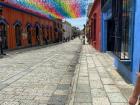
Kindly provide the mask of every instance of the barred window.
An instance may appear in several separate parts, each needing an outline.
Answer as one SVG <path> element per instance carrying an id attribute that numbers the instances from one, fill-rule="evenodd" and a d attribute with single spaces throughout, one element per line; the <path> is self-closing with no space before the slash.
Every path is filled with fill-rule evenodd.
<path id="1" fill-rule="evenodd" d="M 112 9 L 113 19 L 115 23 L 115 34 L 114 32 L 115 38 L 114 45 L 114 49 L 113 53 L 118 56 L 121 60 L 127 60 L 131 59 L 130 56 L 129 52 L 130 50 L 130 33 L 131 27 L 130 29 L 132 19 L 131 21 L 131 19 L 132 15 L 131 17 L 132 14 L 130 10 L 130 7 L 131 3 L 130 5 L 131 0 L 113 0 L 112 3 Z"/>
<path id="2" fill-rule="evenodd" d="M 101 7 L 103 8 L 107 1 L 110 1 L 108 0 L 101 0 Z"/>

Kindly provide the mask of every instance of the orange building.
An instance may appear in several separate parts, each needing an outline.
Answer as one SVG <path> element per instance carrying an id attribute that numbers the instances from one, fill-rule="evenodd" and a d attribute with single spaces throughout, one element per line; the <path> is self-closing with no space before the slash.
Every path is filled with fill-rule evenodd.
<path id="1" fill-rule="evenodd" d="M 2 36 L 3 42 L 3 48 L 6 49 L 12 49 L 26 47 L 38 45 L 42 45 L 48 42 L 53 42 L 56 40 L 54 35 L 55 35 L 54 25 L 54 21 L 42 16 L 38 14 L 35 14 L 29 11 L 25 11 L 19 8 L 14 7 L 14 5 L 9 4 L 5 2 L 3 1 L 5 0 L 1 0 L 0 3 L 0 32 Z"/>
<path id="2" fill-rule="evenodd" d="M 100 51 L 101 49 L 101 0 L 94 0 L 94 2 L 91 8 L 90 10 L 89 8 L 90 13 L 89 11 L 88 18 L 88 22 L 87 22 L 89 30 L 88 28 L 89 33 L 88 31 L 88 37 L 87 35 L 89 43 L 93 45 L 92 46 L 96 49 Z"/>

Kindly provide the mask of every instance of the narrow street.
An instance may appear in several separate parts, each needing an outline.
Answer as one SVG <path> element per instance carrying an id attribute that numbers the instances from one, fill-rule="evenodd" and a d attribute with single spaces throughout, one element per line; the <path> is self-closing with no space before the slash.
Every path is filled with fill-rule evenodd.
<path id="1" fill-rule="evenodd" d="M 140 27 L 140 0 L 0 0 L 0 105 L 140 105 L 140 37 L 139 33 Z"/>
<path id="2" fill-rule="evenodd" d="M 0 105 L 82 105 L 127 105 L 128 99 L 131 93 L 133 86 L 125 81 L 122 77 L 115 69 L 116 69 L 113 64 L 113 57 L 106 53 L 102 53 L 98 52 L 89 45 L 82 45 L 80 39 L 74 39 L 72 41 L 47 47 L 23 49 L 8 53 L 7 57 L 0 60 Z"/>
<path id="3" fill-rule="evenodd" d="M 79 52 L 80 54 L 81 44 L 80 39 L 76 39 L 72 41 L 67 43 L 55 45 L 53 46 L 39 49 L 35 49 L 28 51 L 23 52 L 18 54 L 15 54 L 9 53 L 7 58 L 1 59 L 0 60 L 0 104 L 3 105 L 56 105 L 65 105 L 65 104 L 67 100 L 71 82 L 75 68 L 74 68 L 77 63 L 78 57 Z"/>

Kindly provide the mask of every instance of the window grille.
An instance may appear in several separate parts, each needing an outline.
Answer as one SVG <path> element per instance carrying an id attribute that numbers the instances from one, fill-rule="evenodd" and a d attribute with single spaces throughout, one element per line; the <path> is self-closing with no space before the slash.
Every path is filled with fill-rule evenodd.
<path id="1" fill-rule="evenodd" d="M 130 10 L 130 5 L 131 0 L 113 0 L 112 3 L 112 9 L 113 19 L 115 23 L 115 33 L 114 33 L 115 35 L 114 50 L 113 52 L 122 60 L 129 60 L 130 58 L 129 50 L 130 46 L 129 45 L 130 37 L 129 33 L 130 35 L 130 22 L 132 21 L 130 17 L 133 17 L 131 16 L 132 14 Z"/>
<path id="2" fill-rule="evenodd" d="M 106 3 L 108 0 L 101 0 L 101 7 L 103 8 Z"/>
<path id="3" fill-rule="evenodd" d="M 131 50 L 131 41 L 130 37 L 131 39 L 132 26 L 131 26 L 133 21 L 132 19 L 133 15 L 132 10 L 131 12 L 133 1 L 134 0 L 101 0 L 101 4 L 102 12 L 105 5 L 106 7 L 106 3 L 110 1 L 111 1 L 112 5 L 112 17 L 111 21 L 112 20 L 114 24 L 113 27 L 115 31 L 112 31 L 112 36 L 109 37 L 112 37 L 114 41 L 113 40 L 112 44 L 114 47 L 113 49 L 112 47 L 112 52 L 116 55 L 122 60 L 129 60 L 131 59 L 130 55 L 131 56 L 130 52 Z"/>

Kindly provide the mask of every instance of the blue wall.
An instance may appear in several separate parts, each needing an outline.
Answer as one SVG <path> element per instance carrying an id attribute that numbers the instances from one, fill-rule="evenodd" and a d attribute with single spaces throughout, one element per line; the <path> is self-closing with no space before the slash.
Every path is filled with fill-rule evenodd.
<path id="1" fill-rule="evenodd" d="M 136 72 L 140 71 L 139 70 L 140 60 L 140 0 L 136 0 L 135 5 L 135 16 L 134 31 L 134 42 L 133 46 L 134 50 L 132 51 L 134 51 L 133 56 L 133 66 L 132 71 L 133 69 L 132 76 L 132 82 L 135 83 L 136 79 Z"/>
<path id="2" fill-rule="evenodd" d="M 118 61 L 120 60 L 116 58 L 115 60 L 115 64 L 119 71 L 123 74 L 126 79 L 130 81 L 134 84 L 135 84 L 137 78 L 136 74 L 139 70 L 140 60 L 140 7 L 139 9 L 140 5 L 140 0 L 135 0 L 134 7 L 132 7 L 132 14 L 135 16 L 130 18 L 133 18 L 134 22 L 133 21 L 132 26 L 135 26 L 130 28 L 133 28 L 133 32 L 130 32 L 130 36 L 131 34 L 130 38 L 133 40 L 129 42 L 133 42 L 133 43 L 132 49 L 130 49 L 131 51 L 131 55 L 132 53 L 131 57 L 132 57 L 131 61 L 132 59 L 130 66 L 131 64 L 132 69 L 131 67 L 131 71 L 129 71 L 123 63 L 120 62 L 122 61 Z M 131 47 L 131 45 L 128 46 Z M 134 8 L 135 6 L 135 10 Z"/>
<path id="3" fill-rule="evenodd" d="M 102 38 L 101 44 L 102 42 L 101 47 L 102 45 L 101 49 L 101 52 L 106 52 L 107 48 L 107 26 L 106 21 L 104 17 L 104 13 L 102 13 L 102 35 L 101 40 Z"/>
<path id="4" fill-rule="evenodd" d="M 120 62 L 120 61 L 116 56 L 114 64 L 117 68 L 118 72 L 122 75 L 123 75 L 123 78 L 128 81 L 132 82 L 131 73 L 130 69 L 129 71 L 128 69 L 124 64 L 126 63 L 124 62 Z"/>
<path id="5" fill-rule="evenodd" d="M 102 21 L 101 19 L 102 25 L 101 24 L 102 28 L 101 26 L 102 30 L 102 32 L 101 41 L 102 39 L 101 44 L 101 52 L 106 52 L 107 50 L 107 20 L 111 18 L 112 17 L 112 13 L 111 9 L 112 11 L 111 6 L 111 1 L 108 1 L 108 2 L 105 7 L 102 13 Z"/>
<path id="6" fill-rule="evenodd" d="M 129 47 L 130 48 L 129 51 L 129 55 L 131 59 L 131 63 L 130 61 L 120 61 L 119 58 L 115 57 L 115 63 L 114 61 L 115 66 L 119 69 L 118 70 L 124 77 L 125 78 L 134 84 L 135 84 L 137 76 L 136 78 L 136 72 L 140 71 L 139 70 L 140 60 L 140 7 L 139 9 L 140 5 L 140 0 L 135 0 L 134 6 L 132 2 L 132 6 L 133 5 L 131 9 L 132 13 L 132 17 L 131 17 L 134 21 L 132 23 L 130 28 L 131 28 L 130 34 Z M 102 41 L 100 42 L 102 42 L 101 46 L 102 44 L 101 50 L 102 52 L 106 52 L 107 50 L 107 26 L 106 21 L 110 18 L 112 17 L 111 10 L 110 11 L 111 7 L 109 5 L 105 5 L 108 7 L 106 9 L 105 7 L 102 13 Z M 128 69 L 125 64 L 129 64 L 130 66 L 130 68 Z M 131 1 L 134 2 L 133 0 Z"/>

